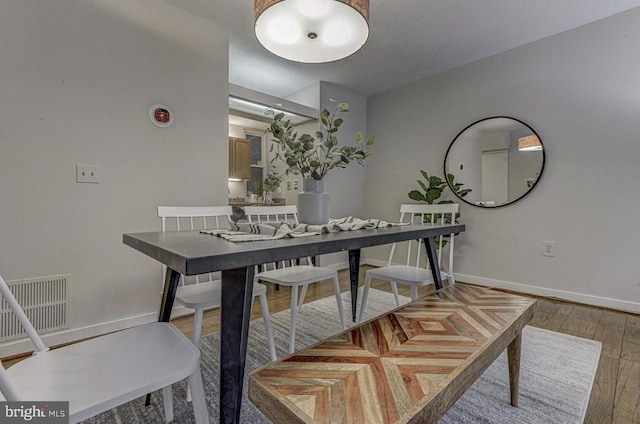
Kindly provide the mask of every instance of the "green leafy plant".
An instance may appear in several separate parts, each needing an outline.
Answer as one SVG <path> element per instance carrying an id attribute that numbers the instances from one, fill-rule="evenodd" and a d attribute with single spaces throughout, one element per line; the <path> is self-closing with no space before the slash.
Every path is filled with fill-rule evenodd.
<path id="1" fill-rule="evenodd" d="M 271 192 L 275 191 L 279 188 L 283 178 L 278 172 L 274 166 L 272 169 L 264 179 L 262 185 L 264 192 Z"/>
<path id="2" fill-rule="evenodd" d="M 433 205 L 435 201 L 441 198 L 443 193 L 449 185 L 451 186 L 453 191 L 460 197 L 464 197 L 473 190 L 469 189 L 462 189 L 463 183 L 456 183 L 454 180 L 455 178 L 453 174 L 448 174 L 447 177 L 449 184 L 444 180 L 437 176 L 431 175 L 430 177 L 427 172 L 423 170 L 419 170 L 425 181 L 417 180 L 418 183 L 422 191 L 417 190 L 413 190 L 408 193 L 409 198 L 416 201 L 422 201 Z M 441 200 L 435 203 L 438 204 L 449 204 L 454 202 L 451 200 Z"/>
<path id="3" fill-rule="evenodd" d="M 371 134 L 364 143 L 364 135 L 359 131 L 355 136 L 352 145 L 346 145 L 338 146 L 337 133 L 344 121 L 340 115 L 349 111 L 349 103 L 338 103 L 333 112 L 323 109 L 320 114 L 320 119 L 324 132 L 320 131 L 316 132 L 314 136 L 307 134 L 298 135 L 291 124 L 290 120 L 284 121 L 284 113 L 276 114 L 267 132 L 273 135 L 272 152 L 277 145 L 273 161 L 279 160 L 288 165 L 285 174 L 300 174 L 304 178 L 312 178 L 316 180 L 322 180 L 330 170 L 337 168 L 346 168 L 350 163 L 354 162 L 364 166 L 364 161 L 373 155 L 366 148 L 374 143 L 375 137 Z"/>
<path id="4" fill-rule="evenodd" d="M 429 176 L 425 170 L 419 170 L 424 180 L 417 180 L 421 190 L 412 190 L 408 193 L 408 197 L 413 200 L 423 202 L 430 204 L 448 204 L 455 203 L 451 200 L 444 199 L 440 200 L 444 191 L 449 187 L 461 198 L 465 196 L 473 190 L 469 189 L 462 189 L 463 183 L 455 183 L 455 178 L 453 174 L 447 174 L 447 179 L 449 183 L 437 176 L 433 175 Z M 451 223 L 451 216 L 449 215 L 445 217 L 445 223 Z M 431 216 L 425 216 L 425 222 L 430 222 Z"/>

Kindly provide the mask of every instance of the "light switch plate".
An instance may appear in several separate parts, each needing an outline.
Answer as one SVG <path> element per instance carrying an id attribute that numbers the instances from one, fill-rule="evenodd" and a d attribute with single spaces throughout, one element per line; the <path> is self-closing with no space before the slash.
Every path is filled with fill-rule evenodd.
<path id="1" fill-rule="evenodd" d="M 554 257 L 555 255 L 555 241 L 544 241 L 542 242 L 543 248 L 542 255 L 545 256 L 550 257 Z"/>
<path id="2" fill-rule="evenodd" d="M 99 183 L 99 165 L 86 165 L 76 164 L 76 182 L 79 183 L 95 183 L 95 184 Z"/>

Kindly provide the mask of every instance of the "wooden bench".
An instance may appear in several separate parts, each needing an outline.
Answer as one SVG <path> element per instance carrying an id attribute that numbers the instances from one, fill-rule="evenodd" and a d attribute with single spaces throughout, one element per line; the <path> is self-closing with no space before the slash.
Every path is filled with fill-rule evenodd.
<path id="1" fill-rule="evenodd" d="M 508 348 L 508 356 L 512 406 L 517 406 L 520 359 L 521 329 L 532 319 L 535 300 L 528 298 L 475 286 L 456 284 L 400 308 L 254 371 L 249 378 L 249 397 L 273 423 L 436 423 L 504 349 Z"/>

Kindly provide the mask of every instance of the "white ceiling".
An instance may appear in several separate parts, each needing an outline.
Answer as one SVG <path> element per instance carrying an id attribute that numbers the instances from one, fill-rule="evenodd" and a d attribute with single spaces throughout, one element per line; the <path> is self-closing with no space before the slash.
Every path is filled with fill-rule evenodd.
<path id="1" fill-rule="evenodd" d="M 231 83 L 282 98 L 319 80 L 339 85 L 368 97 L 483 58 L 640 6 L 640 0 L 370 0 L 370 36 L 364 47 L 351 57 L 330 64 L 299 64 L 276 57 L 262 48 L 256 40 L 253 31 L 253 0 L 164 0 L 169 3 L 209 20 L 229 30 L 229 78 Z"/>

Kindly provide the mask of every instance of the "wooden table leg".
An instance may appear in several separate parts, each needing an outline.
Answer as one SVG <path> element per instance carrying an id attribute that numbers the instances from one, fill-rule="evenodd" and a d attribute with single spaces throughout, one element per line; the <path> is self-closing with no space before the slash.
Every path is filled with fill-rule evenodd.
<path id="1" fill-rule="evenodd" d="M 437 255 L 437 250 L 435 246 L 435 241 L 433 237 L 425 238 L 423 240 L 426 250 L 427 256 L 432 273 L 435 286 L 437 291 L 443 287 L 441 275 L 439 267 L 439 263 Z"/>
<path id="2" fill-rule="evenodd" d="M 358 291 L 359 270 L 360 262 L 360 249 L 356 249 L 354 250 L 349 250 L 349 261 L 350 283 L 351 295 L 352 317 L 352 321 L 356 322 L 357 297 Z"/>
<path id="3" fill-rule="evenodd" d="M 254 266 L 244 268 L 222 271 L 221 310 L 220 372 L 220 423 L 231 423 L 238 424 L 241 410 L 242 392 L 246 358 L 248 334 L 251 308 L 253 301 L 253 288 Z"/>
<path id="4" fill-rule="evenodd" d="M 508 362 L 510 386 L 511 406 L 518 407 L 519 378 L 520 366 L 522 333 L 520 332 L 510 344 L 508 347 Z"/>

